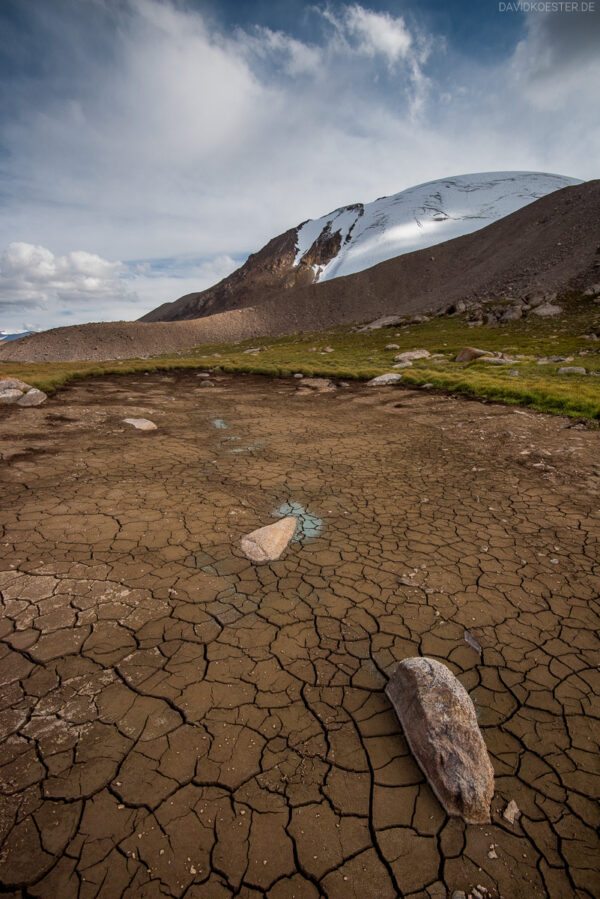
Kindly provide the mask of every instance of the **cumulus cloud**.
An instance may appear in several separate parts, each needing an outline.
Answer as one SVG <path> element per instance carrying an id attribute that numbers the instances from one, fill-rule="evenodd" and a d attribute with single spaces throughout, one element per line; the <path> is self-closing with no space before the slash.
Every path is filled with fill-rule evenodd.
<path id="1" fill-rule="evenodd" d="M 490 63 L 468 59 L 409 17 L 368 9 L 368 2 L 309 9 L 311 39 L 267 28 L 246 27 L 230 33 L 195 9 L 173 0 L 131 0 L 85 4 L 56 0 L 51 10 L 42 4 L 29 7 L 41 36 L 30 52 L 43 58 L 43 80 L 29 74 L 13 85 L 2 121 L 0 246 L 30 246 L 30 250 L 12 250 L 2 261 L 3 310 L 42 307 L 89 318 L 92 307 L 107 317 L 136 317 L 153 306 L 218 280 L 237 261 L 279 232 L 340 205 L 388 194 L 427 180 L 472 171 L 538 169 L 585 178 L 596 176 L 600 147 L 600 116 L 595 95 L 598 78 L 597 16 L 529 17 L 521 43 L 508 58 Z M 152 262 L 144 272 L 126 261 L 171 258 L 163 271 Z M 79 256 L 72 250 L 83 245 L 89 252 Z M 125 259 L 124 269 L 106 259 Z M 51 33 L 46 23 L 57 17 Z"/>
<path id="2" fill-rule="evenodd" d="M 108 261 L 95 254 L 83 251 L 74 251 L 62 256 L 55 256 L 48 248 L 23 242 L 11 242 L 0 257 L 0 311 L 20 310 L 24 308 L 37 309 L 55 308 L 64 305 L 100 304 L 107 300 L 120 299 L 133 300 L 135 296 L 119 276 L 123 269 L 122 263 Z"/>

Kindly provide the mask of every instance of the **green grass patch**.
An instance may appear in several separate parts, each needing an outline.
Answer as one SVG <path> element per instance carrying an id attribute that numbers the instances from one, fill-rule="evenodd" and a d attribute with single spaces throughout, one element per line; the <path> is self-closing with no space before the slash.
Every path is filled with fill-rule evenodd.
<path id="1" fill-rule="evenodd" d="M 586 335 L 600 332 L 600 307 L 590 299 L 572 296 L 559 300 L 565 314 L 545 320 L 531 314 L 522 321 L 470 328 L 464 316 L 437 318 L 425 323 L 361 333 L 347 327 L 313 334 L 290 335 L 279 338 L 256 338 L 238 343 L 197 347 L 185 353 L 109 362 L 27 363 L 0 363 L 0 375 L 16 376 L 47 392 L 57 389 L 75 378 L 106 374 L 219 368 L 225 372 L 240 372 L 283 377 L 298 373 L 342 379 L 367 379 L 392 370 L 394 356 L 405 350 L 424 348 L 437 357 L 415 361 L 411 368 L 402 370 L 404 384 L 417 387 L 425 385 L 468 396 L 527 406 L 543 411 L 600 421 L 600 377 L 590 373 L 600 371 L 600 341 L 586 339 Z M 462 346 L 474 346 L 514 357 L 525 356 L 507 367 L 483 362 L 460 364 L 453 361 Z M 588 375 L 558 375 L 558 369 L 564 365 L 584 366 Z M 574 361 L 537 365 L 539 357 L 572 356 Z M 256 355 L 244 353 L 249 347 L 266 347 Z M 389 343 L 397 344 L 399 349 L 385 350 Z M 518 377 L 508 374 L 513 369 L 519 372 Z M 334 352 L 324 353 L 328 345 Z"/>

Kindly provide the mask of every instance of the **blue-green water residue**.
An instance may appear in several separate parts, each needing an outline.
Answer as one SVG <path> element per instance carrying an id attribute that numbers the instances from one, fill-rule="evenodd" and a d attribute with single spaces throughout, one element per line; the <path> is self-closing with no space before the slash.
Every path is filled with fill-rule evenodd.
<path id="1" fill-rule="evenodd" d="M 320 534 L 323 528 L 323 521 L 318 517 L 308 512 L 300 503 L 294 502 L 285 502 L 274 513 L 279 517 L 283 517 L 292 516 L 298 519 L 298 525 L 293 540 L 297 542 L 316 537 Z"/>
<path id="2" fill-rule="evenodd" d="M 215 428 L 220 429 L 228 429 L 228 426 L 223 419 L 219 418 L 216 418 L 212 420 L 215 427 Z"/>
<path id="3" fill-rule="evenodd" d="M 265 445 L 265 441 L 259 441 L 252 444 L 245 446 L 235 448 L 228 451 L 236 454 L 247 452 L 251 452 L 256 449 L 261 449 Z"/>

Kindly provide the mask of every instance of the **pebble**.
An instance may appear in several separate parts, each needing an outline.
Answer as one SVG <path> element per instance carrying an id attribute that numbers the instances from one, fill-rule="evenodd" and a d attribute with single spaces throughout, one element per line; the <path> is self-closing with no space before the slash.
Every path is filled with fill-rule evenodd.
<path id="1" fill-rule="evenodd" d="M 511 825 L 520 817 L 521 813 L 515 801 L 512 798 L 507 805 L 503 813 L 504 819 L 508 821 Z"/>
<path id="2" fill-rule="evenodd" d="M 143 431 L 149 431 L 156 430 L 157 428 L 156 424 L 151 421 L 147 419 L 141 418 L 128 418 L 123 420 L 123 422 L 132 425 L 136 429 Z"/>

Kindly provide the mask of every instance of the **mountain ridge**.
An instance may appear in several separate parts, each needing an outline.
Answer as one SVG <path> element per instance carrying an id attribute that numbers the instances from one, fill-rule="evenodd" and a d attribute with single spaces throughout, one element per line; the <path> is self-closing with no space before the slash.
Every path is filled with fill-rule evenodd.
<path id="1" fill-rule="evenodd" d="M 99 323 L 59 328 L 0 345 L 0 361 L 57 361 L 127 359 L 153 354 L 176 352 L 198 345 L 321 330 L 348 324 L 366 322 L 387 314 L 443 313 L 461 300 L 467 307 L 497 302 L 514 302 L 532 292 L 548 293 L 585 290 L 600 283 L 600 179 L 554 192 L 476 232 L 435 245 L 435 250 L 427 249 L 396 257 L 356 274 L 295 288 L 282 296 L 276 293 L 255 306 L 226 311 L 206 317 L 172 322 L 131 322 Z"/>
<path id="2" fill-rule="evenodd" d="M 388 259 L 438 244 L 475 231 L 558 189 L 582 182 L 564 176 L 535 172 L 490 172 L 454 176 L 424 183 L 366 204 L 356 203 L 340 207 L 320 218 L 306 221 L 274 238 L 256 253 L 251 254 L 242 266 L 217 284 L 205 290 L 188 294 L 172 302 L 165 303 L 143 316 L 140 321 L 174 321 L 191 319 L 261 303 L 277 293 L 282 295 L 290 288 L 303 287 L 362 271 Z"/>

